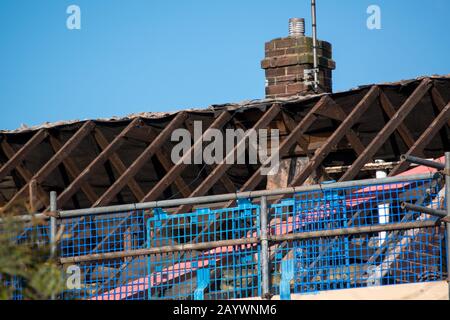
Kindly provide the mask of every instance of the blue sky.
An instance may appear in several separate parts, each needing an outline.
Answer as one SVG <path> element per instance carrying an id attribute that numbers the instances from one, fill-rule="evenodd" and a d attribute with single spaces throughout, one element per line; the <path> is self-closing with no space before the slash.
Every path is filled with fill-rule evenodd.
<path id="1" fill-rule="evenodd" d="M 0 106 L 1 110 L 0 129 L 14 129 L 23 124 L 30 126 L 53 121 L 122 116 L 137 112 L 172 111 L 180 109 L 260 98 L 264 98 L 264 74 L 260 67 L 260 61 L 264 55 L 264 42 L 287 35 L 289 17 L 306 17 L 310 35 L 310 15 L 309 0 L 246 0 L 213 1 L 209 0 L 128 0 L 0 0 Z M 337 68 L 334 74 L 334 91 L 342 91 L 359 85 L 400 80 L 425 75 L 450 73 L 450 42 L 448 37 L 450 4 L 448 0 L 318 0 L 319 38 L 332 42 Z M 73 3 L 81 8 L 82 30 L 67 30 L 66 25 L 66 8 Z M 367 7 L 372 4 L 380 5 L 382 15 L 382 30 L 370 30 L 366 28 Z"/>

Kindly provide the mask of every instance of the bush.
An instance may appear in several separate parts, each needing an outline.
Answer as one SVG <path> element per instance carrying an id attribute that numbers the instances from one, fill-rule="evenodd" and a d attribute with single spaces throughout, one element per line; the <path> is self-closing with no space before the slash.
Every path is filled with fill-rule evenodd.
<path id="1" fill-rule="evenodd" d="M 48 233 L 44 234 L 45 239 L 49 239 L 48 229 L 42 227 L 49 222 L 35 219 L 30 222 L 18 221 L 13 213 L 8 213 L 2 212 L 0 216 L 3 220 L 0 226 L 0 300 L 16 299 L 33 300 L 46 300 L 57 296 L 63 291 L 64 285 L 64 281 L 62 272 L 56 260 L 50 257 L 50 250 L 49 241 L 42 241 L 43 237 L 42 232 L 43 231 Z"/>

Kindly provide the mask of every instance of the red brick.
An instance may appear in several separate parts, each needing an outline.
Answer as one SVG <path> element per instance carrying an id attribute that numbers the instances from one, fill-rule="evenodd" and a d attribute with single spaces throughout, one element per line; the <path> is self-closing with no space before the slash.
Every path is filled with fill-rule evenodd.
<path id="1" fill-rule="evenodd" d="M 306 88 L 306 87 L 303 83 L 297 82 L 299 83 L 288 84 L 286 90 L 287 88 L 286 93 L 297 94 L 305 90 Z"/>
<path id="2" fill-rule="evenodd" d="M 263 69 L 267 69 L 271 67 L 271 59 L 265 59 L 261 61 L 261 68 Z"/>
<path id="3" fill-rule="evenodd" d="M 282 84 L 284 85 L 275 85 L 266 87 L 266 95 L 272 95 L 281 94 L 285 94 L 286 92 L 286 85 Z"/>
<path id="4" fill-rule="evenodd" d="M 297 43 L 294 38 L 282 38 L 284 39 L 274 40 L 275 48 L 280 48 L 280 49 L 292 47 L 296 45 Z"/>
<path id="5" fill-rule="evenodd" d="M 276 49 L 278 50 L 274 50 L 266 52 L 266 57 L 269 58 L 273 57 L 282 56 L 286 55 L 287 51 L 286 49 Z"/>
<path id="6" fill-rule="evenodd" d="M 271 41 L 266 43 L 265 44 L 265 51 L 273 50 L 275 49 L 275 45 L 273 41 Z"/>
<path id="7" fill-rule="evenodd" d="M 294 82 L 298 82 L 303 80 L 303 75 L 297 74 L 290 74 L 292 75 L 280 76 L 275 78 L 277 83 L 282 82 L 289 82 L 293 83 Z"/>
<path id="8" fill-rule="evenodd" d="M 276 68 L 266 69 L 265 72 L 266 77 L 275 77 L 282 76 L 286 75 L 287 68 L 283 67 L 279 68 Z"/>
<path id="9" fill-rule="evenodd" d="M 286 56 L 277 57 L 266 59 L 264 60 L 268 60 L 266 65 L 267 65 L 272 68 L 288 66 L 297 64 L 298 62 L 298 56 L 296 55 L 284 55 Z"/>
<path id="10" fill-rule="evenodd" d="M 286 69 L 286 75 L 294 75 L 299 74 L 303 76 L 305 68 L 306 69 L 311 68 L 311 66 L 305 65 L 296 65 L 292 66 L 288 66 Z"/>

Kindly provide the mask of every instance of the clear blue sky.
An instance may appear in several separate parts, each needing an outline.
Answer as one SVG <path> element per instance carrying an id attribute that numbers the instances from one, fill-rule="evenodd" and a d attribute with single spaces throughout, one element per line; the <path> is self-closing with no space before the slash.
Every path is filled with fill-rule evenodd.
<path id="1" fill-rule="evenodd" d="M 30 126 L 46 122 L 127 115 L 136 112 L 166 111 L 260 98 L 264 97 L 264 74 L 260 67 L 260 61 L 264 55 L 264 42 L 287 34 L 288 18 L 297 16 L 307 18 L 309 34 L 310 15 L 309 0 L 246 0 L 213 1 L 209 0 L 70 0 L 0 0 L 0 129 L 15 129 L 23 123 Z M 358 85 L 399 80 L 424 75 L 450 73 L 450 57 L 449 24 L 450 0 L 318 0 L 319 37 L 333 43 L 337 69 L 334 74 L 334 91 L 346 90 Z M 372 4 L 380 5 L 382 12 L 382 30 L 371 31 L 366 28 L 366 8 Z M 66 8 L 72 4 L 80 5 L 82 15 L 82 30 L 71 30 L 66 29 Z"/>

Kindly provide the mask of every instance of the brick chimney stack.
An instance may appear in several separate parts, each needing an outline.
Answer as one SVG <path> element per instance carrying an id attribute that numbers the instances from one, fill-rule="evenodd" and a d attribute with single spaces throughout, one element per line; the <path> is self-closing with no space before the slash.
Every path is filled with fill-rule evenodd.
<path id="1" fill-rule="evenodd" d="M 262 68 L 265 69 L 266 81 L 266 98 L 272 98 L 285 97 L 297 95 L 306 95 L 314 93 L 313 87 L 310 82 L 314 80 L 305 75 L 305 70 L 312 70 L 314 66 L 313 45 L 313 39 L 304 35 L 304 19 L 294 18 L 290 19 L 289 30 L 289 37 L 275 39 L 265 44 L 265 58 L 261 63 Z M 320 92 L 332 92 L 332 72 L 335 68 L 335 63 L 332 59 L 332 47 L 330 43 L 318 40 L 318 60 Z"/>

